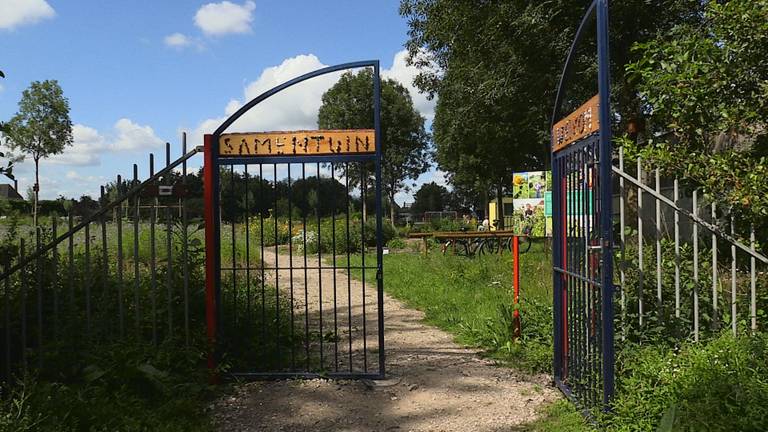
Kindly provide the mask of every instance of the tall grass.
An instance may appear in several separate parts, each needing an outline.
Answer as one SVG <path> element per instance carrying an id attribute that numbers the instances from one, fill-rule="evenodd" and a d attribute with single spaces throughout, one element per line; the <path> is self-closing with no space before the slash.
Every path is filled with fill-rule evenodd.
<path id="1" fill-rule="evenodd" d="M 709 431 L 766 431 L 768 426 L 768 337 L 762 333 L 735 338 L 726 331 L 706 343 L 695 344 L 682 339 L 670 346 L 668 337 L 651 337 L 637 338 L 643 344 L 617 341 L 617 395 L 610 414 L 601 419 L 601 429 L 613 431 Z M 511 260 L 509 255 L 468 258 L 432 253 L 426 257 L 410 253 L 397 253 L 384 256 L 384 286 L 386 292 L 410 306 L 424 311 L 426 321 L 454 334 L 459 342 L 483 348 L 486 354 L 510 366 L 533 372 L 550 372 L 552 360 L 552 273 L 550 257 L 540 244 L 534 244 L 530 252 L 521 256 L 521 292 L 522 338 L 513 341 Z M 529 431 L 565 431 L 590 429 L 574 416 L 574 409 L 557 405 L 544 410 L 542 419 L 519 429 Z"/>

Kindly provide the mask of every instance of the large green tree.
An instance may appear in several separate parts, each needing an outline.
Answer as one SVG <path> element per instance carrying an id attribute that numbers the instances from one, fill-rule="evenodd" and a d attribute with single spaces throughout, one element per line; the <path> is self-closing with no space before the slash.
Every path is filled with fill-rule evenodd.
<path id="1" fill-rule="evenodd" d="M 768 157 L 768 25 L 768 0 L 731 0 L 723 3 L 711 2 L 707 4 L 703 23 L 699 25 L 682 24 L 652 41 L 638 44 L 633 48 L 639 59 L 627 66 L 627 79 L 636 85 L 644 103 L 643 108 L 650 120 L 645 145 L 640 151 L 644 159 L 663 169 L 692 181 L 723 208 L 732 208 L 744 220 L 754 224 L 768 234 Z M 624 142 L 632 147 L 631 139 Z"/>
<path id="2" fill-rule="evenodd" d="M 35 176 L 33 214 L 34 226 L 37 227 L 37 215 L 39 195 L 39 163 L 41 159 L 60 153 L 68 146 L 72 144 L 72 124 L 69 114 L 69 105 L 58 82 L 54 80 L 47 80 L 42 82 L 34 81 L 23 93 L 19 105 L 19 111 L 7 124 L 6 136 L 8 145 L 14 150 L 18 150 L 24 154 L 31 156 L 35 165 Z"/>
<path id="3" fill-rule="evenodd" d="M 551 0 L 538 2 L 508 1 L 471 2 L 460 0 L 402 0 L 400 12 L 408 21 L 410 62 L 422 70 L 414 82 L 419 88 L 438 98 L 433 130 L 439 167 L 449 173 L 450 182 L 466 187 L 485 188 L 502 183 L 508 184 L 512 171 L 544 168 L 547 160 L 551 111 L 564 60 L 582 16 L 591 0 Z M 701 0 L 625 0 L 611 3 L 611 50 L 615 106 L 623 122 L 640 114 L 642 104 L 633 83 L 624 79 L 624 65 L 639 56 L 630 49 L 633 43 L 651 39 L 679 23 L 701 21 Z M 565 111 L 576 106 L 597 92 L 594 37 L 590 34 L 585 38 L 582 49 L 577 53 L 575 69 L 565 103 Z M 487 189 L 478 192 L 487 195 Z"/>
<path id="4" fill-rule="evenodd" d="M 414 215 L 421 214 L 428 211 L 442 211 L 446 209 L 449 197 L 449 191 L 443 186 L 439 185 L 434 182 L 423 184 L 415 194 L 414 197 L 414 202 L 411 207 L 411 211 Z"/>
<path id="5" fill-rule="evenodd" d="M 407 89 L 403 85 L 392 79 L 384 79 L 381 84 L 381 120 L 383 157 L 382 164 L 382 179 L 384 191 L 389 200 L 390 220 L 394 225 L 395 217 L 395 194 L 407 187 L 407 180 L 414 180 L 428 169 L 430 162 L 429 136 L 425 129 L 425 118 L 414 108 L 412 99 Z M 373 75 L 371 69 L 365 69 L 357 73 L 347 72 L 322 97 L 322 105 L 319 111 L 318 126 L 322 129 L 360 129 L 373 128 Z M 368 179 L 363 177 L 361 187 L 366 189 Z"/>

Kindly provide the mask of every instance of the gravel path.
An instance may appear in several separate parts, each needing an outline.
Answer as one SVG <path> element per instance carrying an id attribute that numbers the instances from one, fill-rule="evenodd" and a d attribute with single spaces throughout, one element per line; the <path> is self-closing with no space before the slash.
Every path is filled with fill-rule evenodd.
<path id="1" fill-rule="evenodd" d="M 237 386 L 233 394 L 218 400 L 212 407 L 217 430 L 225 431 L 505 431 L 535 419 L 536 408 L 560 397 L 548 384 L 551 378 L 546 376 L 525 376 L 511 369 L 495 366 L 493 362 L 479 357 L 478 351 L 457 345 L 450 334 L 422 323 L 423 313 L 406 307 L 400 302 L 385 295 L 385 336 L 387 381 L 293 380 L 249 383 Z M 346 318 L 349 306 L 354 311 L 360 310 L 364 299 L 368 308 L 366 334 L 375 341 L 375 292 L 370 285 L 366 285 L 366 297 L 362 297 L 362 284 L 356 280 L 347 280 L 345 272 L 336 272 L 336 285 L 343 288 L 337 292 L 339 339 L 346 342 L 352 334 L 353 365 L 360 361 L 362 332 L 360 322 L 353 315 L 352 332 L 342 330 L 350 327 Z M 323 284 L 323 320 L 327 323 L 334 322 L 328 312 L 333 304 L 333 295 L 328 288 L 333 285 L 333 271 L 307 273 L 307 295 L 310 302 L 297 301 L 293 308 L 299 313 L 307 309 L 319 319 L 319 301 L 318 282 Z M 304 272 L 293 270 L 294 296 L 303 300 Z M 283 267 L 290 258 L 265 250 L 265 261 L 273 264 L 276 257 Z M 345 342 L 338 357 L 342 369 L 348 365 L 349 344 Z M 280 288 L 289 277 L 287 271 L 279 271 Z M 309 266 L 317 266 L 317 258 L 307 260 Z M 334 357 L 332 349 L 324 351 L 331 361 Z M 276 275 L 273 271 L 267 278 L 273 282 Z M 351 297 L 345 293 L 349 283 Z"/>

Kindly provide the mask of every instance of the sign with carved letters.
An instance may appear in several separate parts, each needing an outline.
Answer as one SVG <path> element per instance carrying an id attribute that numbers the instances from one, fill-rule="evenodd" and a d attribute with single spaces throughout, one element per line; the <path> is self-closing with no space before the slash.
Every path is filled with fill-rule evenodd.
<path id="1" fill-rule="evenodd" d="M 563 149 L 572 143 L 593 134 L 599 130 L 599 95 L 596 95 L 576 110 L 555 124 L 552 131 L 553 141 L 553 152 Z"/>
<path id="2" fill-rule="evenodd" d="M 237 133 L 221 134 L 219 141 L 219 156 L 224 157 L 257 156 L 281 156 L 365 154 L 376 153 L 375 130 L 361 129 L 363 130 L 322 130 Z"/>

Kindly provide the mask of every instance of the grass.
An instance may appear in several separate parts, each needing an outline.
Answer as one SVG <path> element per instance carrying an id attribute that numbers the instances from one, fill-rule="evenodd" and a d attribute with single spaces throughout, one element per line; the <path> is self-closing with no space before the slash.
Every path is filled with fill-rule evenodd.
<path id="1" fill-rule="evenodd" d="M 542 408 L 538 412 L 539 418 L 532 422 L 513 428 L 512 432 L 580 432 L 592 430 L 589 426 L 585 424 L 584 418 L 571 403 L 565 400 L 559 400 Z"/>
<path id="2" fill-rule="evenodd" d="M 552 350 L 551 304 L 552 289 L 551 257 L 542 243 L 534 243 L 530 251 L 521 256 L 520 310 L 522 319 L 522 336 L 513 343 L 513 304 L 512 267 L 510 255 L 484 255 L 473 258 L 444 255 L 434 248 L 427 256 L 408 252 L 392 253 L 384 256 L 384 286 L 386 292 L 410 307 L 425 311 L 425 322 L 454 334 L 458 343 L 483 348 L 486 354 L 504 365 L 535 373 L 550 373 Z M 514 430 L 530 432 L 565 432 L 590 430 L 580 413 L 569 403 L 563 400 L 542 408 L 539 419 Z M 366 272 L 366 281 L 375 283 L 375 274 Z M 351 260 L 353 265 L 361 264 L 361 257 L 355 254 Z M 367 253 L 366 262 L 373 262 L 374 256 Z M 359 271 L 352 271 L 354 277 L 362 277 Z"/>
<path id="3" fill-rule="evenodd" d="M 510 255 L 484 255 L 471 259 L 464 257 L 441 254 L 434 250 L 427 256 L 409 253 L 393 253 L 384 256 L 384 290 L 409 306 L 424 311 L 426 322 L 454 334 L 460 343 L 484 348 L 489 356 L 507 364 L 531 372 L 549 372 L 551 365 L 551 279 L 549 267 L 550 258 L 542 243 L 535 243 L 529 252 L 521 256 L 520 312 L 522 319 L 522 335 L 518 341 L 513 342 L 514 308 L 512 280 L 512 267 Z M 359 254 L 352 257 L 352 265 L 359 265 L 361 261 Z M 368 272 L 365 279 L 374 283 L 375 274 Z M 361 278 L 360 271 L 352 273 Z M 367 261 L 374 256 L 367 254 Z"/>
<path id="4" fill-rule="evenodd" d="M 612 415 L 600 419 L 602 428 L 613 431 L 691 430 L 732 430 L 757 431 L 768 430 L 768 388 L 767 337 L 763 334 L 735 338 L 726 332 L 705 343 L 679 342 L 676 348 L 659 342 L 617 344 L 617 392 Z M 454 334 L 458 342 L 484 349 L 486 354 L 503 364 L 531 372 L 549 372 L 552 352 L 551 277 L 551 261 L 541 244 L 534 244 L 532 250 L 521 257 L 521 280 L 520 307 L 522 319 L 522 337 L 513 343 L 511 315 L 513 298 L 510 255 L 469 257 L 442 256 L 434 250 L 426 257 L 405 251 L 384 256 L 384 286 L 386 292 L 414 308 L 424 311 L 426 322 Z M 539 419 L 514 430 L 520 431 L 561 432 L 592 430 L 575 407 L 564 399 L 541 409 Z M 374 275 L 369 272 L 365 278 L 373 283 Z M 353 263 L 360 264 L 360 256 L 353 256 Z"/>

